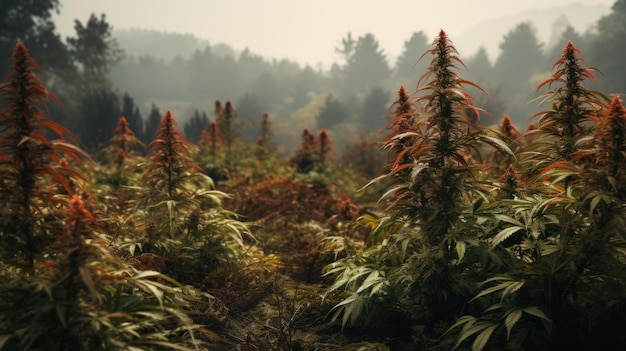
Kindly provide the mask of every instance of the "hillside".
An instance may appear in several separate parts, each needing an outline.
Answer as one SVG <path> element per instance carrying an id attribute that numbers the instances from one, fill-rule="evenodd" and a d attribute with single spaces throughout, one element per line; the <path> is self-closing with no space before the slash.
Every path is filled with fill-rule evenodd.
<path id="1" fill-rule="evenodd" d="M 527 11 L 511 16 L 497 17 L 479 24 L 464 32 L 454 40 L 457 47 L 464 56 L 473 55 L 480 46 L 484 46 L 487 50 L 491 61 L 495 61 L 500 52 L 499 46 L 504 36 L 521 22 L 532 22 L 537 31 L 537 38 L 544 43 L 544 48 L 547 49 L 555 44 L 564 46 L 564 43 L 554 43 L 567 24 L 571 24 L 579 33 L 585 33 L 593 28 L 599 18 L 610 13 L 610 7 L 601 5 L 590 5 L 578 3 L 569 6 Z"/>

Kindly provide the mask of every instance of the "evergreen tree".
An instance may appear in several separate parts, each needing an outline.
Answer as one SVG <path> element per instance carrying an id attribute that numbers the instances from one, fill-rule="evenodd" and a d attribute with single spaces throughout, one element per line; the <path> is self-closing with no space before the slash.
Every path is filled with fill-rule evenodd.
<path id="1" fill-rule="evenodd" d="M 146 121 L 144 141 L 143 139 L 142 142 L 147 143 L 153 140 L 157 135 L 157 130 L 162 117 L 162 116 L 158 108 L 155 104 L 152 104 L 151 110 Z"/>
<path id="2" fill-rule="evenodd" d="M 361 108 L 357 119 L 360 125 L 368 131 L 379 130 L 385 126 L 387 122 L 385 118 L 389 108 L 390 100 L 390 95 L 380 87 L 377 87 L 372 89 L 362 102 Z"/>
<path id="3" fill-rule="evenodd" d="M 346 121 L 349 115 L 348 111 L 342 103 L 331 94 L 328 94 L 325 100 L 325 103 L 320 110 L 318 114 L 317 121 L 317 127 L 321 129 L 323 128 L 330 129 L 335 125 Z"/>
<path id="4" fill-rule="evenodd" d="M 502 96 L 501 82 L 494 82 L 493 71 L 493 66 L 489 58 L 487 51 L 484 47 L 480 47 L 475 54 L 465 61 L 467 69 L 467 75 L 469 79 L 479 84 L 489 92 L 489 94 L 484 94 L 472 87 L 468 87 L 468 90 L 472 96 L 477 96 L 478 106 L 482 108 L 495 118 L 499 118 L 505 114 L 506 110 L 505 101 Z M 487 125 L 494 123 L 492 119 L 488 118 L 474 121 L 476 123 Z"/>
<path id="5" fill-rule="evenodd" d="M 109 76 L 109 67 L 122 56 L 112 35 L 112 29 L 103 15 L 99 18 L 92 14 L 85 25 L 76 19 L 75 24 L 76 37 L 68 38 L 67 44 L 73 59 L 80 69 L 77 77 L 78 81 L 72 83 L 74 98 L 77 102 L 78 107 L 74 113 L 73 128 L 79 131 L 81 138 L 86 144 L 87 148 L 92 151 L 105 145 L 111 137 L 117 122 L 122 112 L 118 95 L 114 92 Z"/>
<path id="6" fill-rule="evenodd" d="M 602 88 L 610 92 L 621 93 L 626 92 L 626 83 L 623 78 L 626 74 L 626 70 L 622 58 L 626 53 L 626 11 L 626 0 L 616 0 L 611 9 L 611 13 L 601 18 L 597 24 L 597 32 L 592 38 L 589 44 L 589 55 L 586 55 L 587 59 L 603 73 L 604 78 L 600 83 Z"/>
<path id="7" fill-rule="evenodd" d="M 189 121 L 185 123 L 184 128 L 185 138 L 193 143 L 197 143 L 200 139 L 202 131 L 208 128 L 210 122 L 208 116 L 205 111 L 201 113 L 197 110 L 195 110 Z"/>
<path id="8" fill-rule="evenodd" d="M 496 79 L 495 83 L 498 88 L 500 93 L 505 100 L 512 101 L 508 105 L 509 114 L 514 121 L 525 122 L 528 116 L 532 115 L 534 112 L 530 106 L 526 103 L 527 98 L 532 91 L 533 85 L 530 79 L 534 74 L 540 72 L 541 67 L 538 63 L 544 62 L 542 47 L 537 38 L 534 28 L 530 22 L 522 22 L 504 36 L 502 43 L 500 45 L 501 53 L 494 64 L 493 71 L 493 75 Z"/>
<path id="9" fill-rule="evenodd" d="M 140 111 L 138 107 L 135 103 L 133 98 L 126 92 L 122 99 L 122 114 L 128 122 L 130 129 L 134 131 L 134 133 L 138 139 L 143 140 L 144 138 L 144 122 L 141 115 Z"/>
<path id="10" fill-rule="evenodd" d="M 109 72 L 110 66 L 121 58 L 122 53 L 119 49 L 116 41 L 112 35 L 112 28 L 106 20 L 106 16 L 103 13 L 100 18 L 93 13 L 85 25 L 76 19 L 75 24 L 76 37 L 68 38 L 67 41 L 71 55 L 81 68 L 81 88 L 88 92 L 99 89 L 112 87 L 109 77 Z"/>
<path id="11" fill-rule="evenodd" d="M 347 56 L 347 64 L 337 72 L 343 80 L 344 94 L 355 92 L 353 91 L 362 92 L 367 91 L 388 81 L 390 76 L 391 70 L 382 49 L 379 48 L 379 44 L 373 34 L 367 33 L 365 36 L 359 37 L 356 43 L 352 42 L 350 34 L 344 45 L 343 53 Z"/>
<path id="12" fill-rule="evenodd" d="M 427 51 L 429 44 L 429 40 L 423 31 L 413 33 L 410 39 L 404 42 L 404 49 L 402 53 L 398 58 L 395 67 L 395 79 L 402 85 L 408 87 L 412 87 L 420 76 L 424 73 L 428 64 L 425 60 L 419 60 L 423 52 Z"/>
<path id="13" fill-rule="evenodd" d="M 468 77 L 474 81 L 479 82 L 486 82 L 490 77 L 492 70 L 492 65 L 489 58 L 487 51 L 482 45 L 475 54 L 466 60 L 467 72 Z"/>
<path id="14" fill-rule="evenodd" d="M 66 70 L 72 65 L 66 48 L 59 35 L 55 33 L 55 26 L 52 20 L 53 12 L 58 11 L 60 6 L 59 0 L 5 0 L 0 3 L 0 57 L 4 58 L 0 62 L 0 68 L 3 73 L 7 70 L 8 64 L 4 59 L 10 56 L 18 41 L 29 47 L 30 55 L 36 59 L 39 65 L 47 70 L 48 74 L 62 73 L 58 70 Z"/>
<path id="15" fill-rule="evenodd" d="M 122 115 L 119 97 L 113 92 L 107 89 L 97 89 L 99 90 L 90 91 L 81 102 L 80 113 L 84 122 L 79 126 L 79 134 L 87 149 L 92 152 L 99 150 L 107 144 L 111 137 L 119 119 Z"/>

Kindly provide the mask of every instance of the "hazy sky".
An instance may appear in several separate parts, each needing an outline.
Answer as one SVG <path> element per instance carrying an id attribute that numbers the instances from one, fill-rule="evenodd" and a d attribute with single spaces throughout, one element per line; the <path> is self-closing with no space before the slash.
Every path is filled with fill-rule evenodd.
<path id="1" fill-rule="evenodd" d="M 105 13 L 110 24 L 117 29 L 140 28 L 193 34 L 214 44 L 224 42 L 238 50 L 248 47 L 251 51 L 267 58 L 285 58 L 317 66 L 321 61 L 326 66 L 337 57 L 333 50 L 348 32 L 352 32 L 355 38 L 370 31 L 376 37 L 385 53 L 392 59 L 401 52 L 404 41 L 408 40 L 413 32 L 422 30 L 432 39 L 443 28 L 453 40 L 484 20 L 517 14 L 530 9 L 547 9 L 574 3 L 610 6 L 616 0 L 378 0 L 163 0 L 61 0 L 60 16 L 55 16 L 57 28 L 64 37 L 74 34 L 73 26 L 75 18 L 85 23 L 91 13 Z M 488 49 L 497 48 L 497 43 L 490 43 Z"/>

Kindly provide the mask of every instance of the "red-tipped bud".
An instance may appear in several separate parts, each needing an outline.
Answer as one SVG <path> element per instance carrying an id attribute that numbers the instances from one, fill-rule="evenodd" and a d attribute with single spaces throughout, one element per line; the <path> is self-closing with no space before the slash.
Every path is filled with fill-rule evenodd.
<path id="1" fill-rule="evenodd" d="M 224 110 L 225 114 L 229 115 L 233 113 L 234 111 L 234 109 L 230 101 L 227 101 Z"/>
<path id="2" fill-rule="evenodd" d="M 322 129 L 319 133 L 319 140 L 321 144 L 329 144 L 331 143 L 330 138 L 326 129 Z"/>
<path id="3" fill-rule="evenodd" d="M 222 112 L 222 105 L 220 100 L 216 100 L 215 103 L 215 107 L 214 112 L 217 116 L 218 115 Z"/>
<path id="4" fill-rule="evenodd" d="M 506 136 L 512 141 L 516 140 L 520 137 L 520 133 L 519 132 L 512 122 L 509 116 L 505 115 L 499 125 L 500 131 L 500 132 Z"/>
<path id="5" fill-rule="evenodd" d="M 71 223 L 83 222 L 94 219 L 94 217 L 85 207 L 83 201 L 79 195 L 73 195 L 71 202 L 66 211 L 67 215 L 66 223 L 70 224 Z"/>
<path id="6" fill-rule="evenodd" d="M 600 146 L 603 152 L 598 156 L 611 168 L 613 173 L 624 174 L 624 165 L 626 150 L 626 109 L 623 107 L 621 99 L 616 95 L 612 100 L 606 111 L 604 121 L 598 132 L 601 142 Z"/>

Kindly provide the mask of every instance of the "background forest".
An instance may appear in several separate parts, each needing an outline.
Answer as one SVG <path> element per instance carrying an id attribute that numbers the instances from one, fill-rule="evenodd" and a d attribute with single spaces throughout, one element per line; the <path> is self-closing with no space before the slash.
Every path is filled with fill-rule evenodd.
<path id="1" fill-rule="evenodd" d="M 265 59 L 248 49 L 236 50 L 225 44 L 211 44 L 189 35 L 140 30 L 115 30 L 107 23 L 106 14 L 95 14 L 90 18 L 76 19 L 74 36 L 65 39 L 56 34 L 52 14 L 59 1 L 45 1 L 32 6 L 20 6 L 21 20 L 13 19 L 12 1 L 4 5 L 2 51 L 7 57 L 16 38 L 22 38 L 29 47 L 49 78 L 49 87 L 64 103 L 67 112 L 56 113 L 54 118 L 67 120 L 66 124 L 91 148 L 103 144 L 116 124 L 112 115 L 125 115 L 142 141 L 149 140 L 143 135 L 154 130 L 157 115 L 168 107 L 188 129 L 182 128 L 190 140 L 196 141 L 199 137 L 198 127 L 206 127 L 213 117 L 213 105 L 216 100 L 231 101 L 239 113 L 238 126 L 244 139 L 253 143 L 259 132 L 258 124 L 264 112 L 268 112 L 274 120 L 274 139 L 284 153 L 290 153 L 299 143 L 299 130 L 327 128 L 333 136 L 336 132 L 347 137 L 336 139 L 336 150 L 343 150 L 345 145 L 362 143 L 361 138 L 371 139 L 368 134 L 386 125 L 383 118 L 393 100 L 395 88 L 401 84 L 412 91 L 427 62 L 417 60 L 432 41 L 424 32 L 407 33 L 402 53 L 392 63 L 374 34 L 370 33 L 357 37 L 347 33 L 337 39 L 336 52 L 339 60 L 327 69 L 303 66 L 287 60 Z M 621 48 L 617 45 L 606 45 L 605 41 L 620 37 L 620 27 L 612 23 L 607 15 L 592 29 L 579 33 L 563 16 L 553 23 L 552 43 L 540 43 L 533 21 L 511 24 L 511 30 L 502 34 L 499 56 L 490 59 L 484 47 L 463 57 L 466 67 L 464 76 L 477 82 L 488 91 L 489 96 L 477 96 L 481 103 L 497 120 L 506 113 L 520 129 L 528 127 L 527 117 L 541 108 L 535 103 L 528 103 L 535 85 L 548 75 L 551 64 L 558 56 L 565 39 L 570 39 L 585 53 L 585 59 L 604 73 L 598 88 L 616 92 L 622 92 L 618 59 Z M 90 104 L 103 114 L 87 113 Z M 494 124 L 496 120 L 486 119 L 480 123 Z"/>
<path id="2" fill-rule="evenodd" d="M 626 1 L 618 0 L 592 30 L 582 34 L 564 22 L 555 47 L 543 48 L 530 21 L 519 23 L 502 36 L 501 54 L 491 63 L 484 49 L 462 58 L 444 29 L 433 39 L 420 32 L 408 33 L 403 53 L 392 65 L 373 34 L 354 37 L 347 32 L 335 50 L 342 60 L 326 71 L 283 60 L 266 60 L 247 49 L 239 52 L 225 44 L 210 45 L 190 36 L 136 30 L 115 33 L 103 13 L 75 23 L 75 35 L 62 40 L 50 18 L 60 1 L 10 1 L 0 3 L 0 54 L 4 58 L 0 126 L 0 269 L 0 350 L 453 350 L 618 350 L 625 340 L 621 329 L 626 321 L 626 206 L 626 113 L 619 94 L 625 90 Z M 132 56 L 122 48 L 153 42 L 163 50 L 174 40 L 191 55 L 162 52 Z"/>

